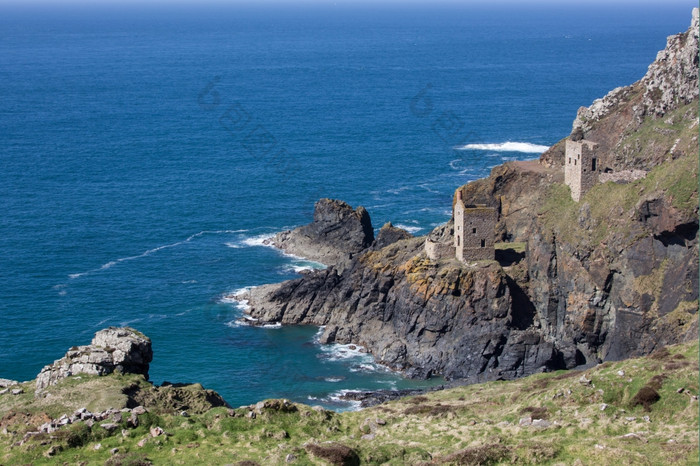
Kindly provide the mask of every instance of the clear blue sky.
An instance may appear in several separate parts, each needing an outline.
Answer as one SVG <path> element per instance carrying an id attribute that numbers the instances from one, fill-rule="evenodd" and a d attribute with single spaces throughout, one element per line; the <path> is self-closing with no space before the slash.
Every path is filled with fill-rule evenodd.
<path id="1" fill-rule="evenodd" d="M 586 5 L 596 4 L 609 5 L 613 4 L 630 6 L 644 4 L 669 5 L 688 5 L 688 8 L 696 7 L 698 3 L 693 0 L 562 0 L 523 0 L 519 1 L 513 0 L 0 0 L 0 5 L 12 4 L 19 5 L 35 4 L 68 5 L 82 4 L 87 5 L 106 4 L 123 5 L 127 4 L 140 5 L 170 5 L 183 4 L 202 5 L 207 4 L 240 5 L 244 4 L 271 5 L 279 4 L 290 5 L 355 5 L 359 4 L 374 5 L 380 4 L 389 5 L 420 5 L 453 4 L 457 5 L 480 4 L 526 5 L 531 4 L 561 4 L 573 5 L 577 4 Z"/>

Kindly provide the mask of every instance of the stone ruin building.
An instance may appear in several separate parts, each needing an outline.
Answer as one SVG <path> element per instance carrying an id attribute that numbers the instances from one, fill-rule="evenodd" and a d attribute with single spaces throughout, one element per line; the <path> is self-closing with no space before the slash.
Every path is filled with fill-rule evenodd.
<path id="1" fill-rule="evenodd" d="M 481 260 L 491 260 L 495 259 L 494 236 L 497 219 L 497 213 L 495 208 L 484 205 L 465 205 L 461 195 L 461 191 L 458 190 L 453 212 L 454 223 L 453 238 L 451 242 L 442 241 L 434 235 L 429 235 L 425 243 L 425 251 L 430 260 L 438 260 L 448 258 L 455 258 L 462 262 Z"/>
<path id="2" fill-rule="evenodd" d="M 453 210 L 454 228 L 451 236 L 444 228 L 440 231 L 434 230 L 426 239 L 424 249 L 429 259 L 436 260 L 454 258 L 462 262 L 481 260 L 491 260 L 495 259 L 494 236 L 497 220 L 497 213 L 494 208 L 483 205 L 467 205 L 463 202 L 461 191 L 457 190 L 457 197 Z M 567 139 L 564 166 L 565 184 L 570 187 L 572 199 L 578 203 L 582 196 L 598 182 L 601 173 L 600 162 L 596 154 L 598 144 L 592 141 L 583 139 Z"/>
<path id="3" fill-rule="evenodd" d="M 600 168 L 599 167 L 599 161 L 596 155 L 597 144 L 591 141 L 583 139 L 579 140 L 574 140 L 568 139 L 566 142 L 565 161 L 564 165 L 565 169 L 565 184 L 570 187 L 572 199 L 577 203 L 582 196 L 598 182 Z"/>

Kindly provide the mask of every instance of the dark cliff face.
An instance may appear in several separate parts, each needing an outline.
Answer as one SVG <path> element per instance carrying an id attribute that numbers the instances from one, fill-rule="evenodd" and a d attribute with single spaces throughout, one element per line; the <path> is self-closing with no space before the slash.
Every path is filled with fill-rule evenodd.
<path id="1" fill-rule="evenodd" d="M 692 29 L 671 39 L 643 80 L 627 88 L 620 88 L 578 113 L 572 137 L 599 141 L 602 163 L 612 170 L 644 169 L 646 176 L 623 183 L 598 183 L 576 203 L 563 183 L 563 142 L 552 147 L 539 161 L 513 162 L 494 168 L 490 176 L 459 188 L 464 202 L 494 206 L 499 212 L 496 240 L 521 245 L 524 252 L 496 250 L 499 261 L 484 261 L 466 266 L 453 260 L 429 261 L 422 250 L 423 238 L 408 238 L 395 229 L 387 229 L 369 249 L 365 240 L 355 246 L 365 250 L 342 264 L 286 283 L 257 288 L 250 292 L 251 315 L 261 321 L 325 326 L 322 342 L 361 343 L 382 363 L 418 378 L 435 373 L 475 381 L 513 378 L 544 370 L 566 368 L 649 353 L 660 346 L 698 337 L 698 228 L 697 15 L 695 11 Z M 438 233 L 449 236 L 450 228 L 442 227 Z M 362 228 L 354 225 L 356 237 Z"/>
<path id="2" fill-rule="evenodd" d="M 662 217 L 668 217 L 657 225 L 642 213 L 648 208 L 646 200 L 628 209 L 618 205 L 620 216 L 607 224 L 596 243 L 596 231 L 574 228 L 572 232 L 562 228 L 563 220 L 550 226 L 535 221 L 536 233 L 529 238 L 527 260 L 531 301 L 537 310 L 542 329 L 560 345 L 571 344 L 590 362 L 648 354 L 659 346 L 680 342 L 697 335 L 698 263 L 697 217 L 688 219 L 681 215 L 672 220 L 674 208 L 670 205 L 664 206 Z M 590 203 L 568 209 L 584 223 L 601 223 L 590 212 Z M 668 193 L 657 193 L 652 204 L 669 202 Z"/>
<path id="3" fill-rule="evenodd" d="M 695 9 L 691 28 L 686 32 L 669 38 L 667 48 L 660 52 L 643 79 L 629 87 L 617 89 L 590 107 L 579 110 L 572 135 L 600 142 L 599 155 L 607 167 L 615 171 L 645 169 L 646 177 L 626 184 L 600 183 L 575 204 L 560 179 L 563 144 L 558 144 L 543 155 L 537 167 L 529 163 L 511 163 L 494 169 L 490 177 L 462 188 L 462 195 L 501 206 L 498 234 L 503 238 L 527 242 L 527 298 L 535 309 L 540 333 L 564 354 L 574 355 L 574 361 L 594 362 L 647 354 L 659 346 L 697 337 L 698 283 L 698 201 L 697 188 L 698 166 L 698 79 L 697 64 L 698 42 L 698 17 Z"/>
<path id="4" fill-rule="evenodd" d="M 552 344 L 544 342 L 537 332 L 519 328 L 520 322 L 514 314 L 508 279 L 502 268 L 494 261 L 483 261 L 467 267 L 453 261 L 431 262 L 422 253 L 423 238 L 399 240 L 378 251 L 368 251 L 340 274 L 332 267 L 293 281 L 256 288 L 250 293 L 251 315 L 263 322 L 276 322 L 325 326 L 321 342 L 357 343 L 366 346 L 380 362 L 415 377 L 443 374 L 448 378 L 467 378 L 474 381 L 502 378 L 511 378 L 558 365 L 559 357 Z"/>

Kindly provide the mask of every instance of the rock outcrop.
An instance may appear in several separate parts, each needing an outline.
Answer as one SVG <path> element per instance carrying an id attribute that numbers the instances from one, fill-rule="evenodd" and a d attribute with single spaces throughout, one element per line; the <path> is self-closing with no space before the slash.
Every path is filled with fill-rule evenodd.
<path id="1" fill-rule="evenodd" d="M 572 139 L 584 138 L 597 142 L 601 167 L 615 171 L 635 169 L 647 170 L 661 163 L 669 157 L 675 158 L 693 153 L 694 144 L 679 129 L 679 123 L 697 117 L 698 81 L 698 8 L 692 12 L 691 26 L 686 32 L 668 37 L 666 48 L 659 52 L 643 78 L 630 86 L 616 88 L 588 107 L 581 107 L 573 123 Z M 548 164 L 563 165 L 563 152 L 558 145 L 543 154 L 543 161 Z M 657 122 L 646 132 L 637 132 L 649 117 Z M 697 126 L 693 126 L 693 133 L 697 135 Z M 648 131 L 653 131 L 653 135 L 649 138 Z M 636 131 L 638 136 L 631 137 Z"/>
<path id="2" fill-rule="evenodd" d="M 8 379 L 0 378 L 0 388 L 5 388 L 13 386 L 18 384 L 18 382 L 14 380 Z"/>
<path id="3" fill-rule="evenodd" d="M 374 240 L 374 233 L 370 217 L 366 210 L 361 206 L 355 209 L 343 201 L 327 199 L 320 199 L 315 206 L 313 223 L 304 226 L 277 234 L 270 242 L 286 252 L 328 265 L 341 263 L 350 259 L 356 254 L 371 246 Z"/>
<path id="4" fill-rule="evenodd" d="M 121 328 L 111 327 L 97 332 L 90 345 L 71 348 L 64 357 L 43 368 L 37 376 L 36 383 L 36 390 L 40 391 L 64 378 L 79 374 L 96 375 L 102 376 L 115 372 L 141 374 L 148 378 L 149 365 L 153 356 L 150 339 L 136 330 L 127 327 Z"/>
<path id="5" fill-rule="evenodd" d="M 340 273 L 333 267 L 287 282 L 255 288 L 242 298 L 248 299 L 251 306 L 250 313 L 260 323 L 275 322 L 326 326 L 320 342 L 356 343 L 367 347 L 379 362 L 414 377 L 423 378 L 440 373 L 449 379 L 466 379 L 473 381 L 516 377 L 528 373 L 562 367 L 562 355 L 538 334 L 523 327 L 521 323 L 532 319 L 515 313 L 528 312 L 512 304 L 508 278 L 496 261 L 481 261 L 469 267 L 454 260 L 431 262 L 422 253 L 423 237 L 399 241 L 380 250 L 366 253 Z"/>
<path id="6" fill-rule="evenodd" d="M 692 12 L 692 19 L 690 28 L 684 33 L 671 36 L 668 39 L 666 48 L 658 53 L 656 59 L 649 67 L 648 71 L 642 80 L 644 87 L 643 105 L 645 113 L 661 117 L 679 106 L 691 103 L 698 98 L 698 37 L 699 21 L 698 8 L 694 8 Z"/>
<path id="7" fill-rule="evenodd" d="M 395 227 L 389 222 L 381 228 L 371 248 L 377 250 L 404 239 L 412 238 L 413 236 L 405 230 Z"/>
<path id="8" fill-rule="evenodd" d="M 513 248 L 510 261 L 484 261 L 468 266 L 438 253 L 429 259 L 423 251 L 424 238 L 407 238 L 363 250 L 368 241 L 354 241 L 356 252 L 344 265 L 310 273 L 297 280 L 256 288 L 240 298 L 250 299 L 250 314 L 262 323 L 304 324 L 326 326 L 320 341 L 363 344 L 381 363 L 417 378 L 437 374 L 472 381 L 513 378 L 544 370 L 574 367 L 650 353 L 658 347 L 698 337 L 698 258 L 697 9 L 690 30 L 671 38 L 643 79 L 629 87 L 617 89 L 588 109 L 579 111 L 571 138 L 587 138 L 599 144 L 601 165 L 614 172 L 642 170 L 646 176 L 623 177 L 624 184 L 598 183 L 575 204 L 562 178 L 563 142 L 556 144 L 537 161 L 507 163 L 493 169 L 490 177 L 458 188 L 465 202 L 492 206 L 500 212 L 495 239 L 521 245 L 524 255 Z M 431 236 L 436 244 L 450 244 L 450 224 L 438 228 Z M 336 231 L 326 215 L 322 231 Z"/>

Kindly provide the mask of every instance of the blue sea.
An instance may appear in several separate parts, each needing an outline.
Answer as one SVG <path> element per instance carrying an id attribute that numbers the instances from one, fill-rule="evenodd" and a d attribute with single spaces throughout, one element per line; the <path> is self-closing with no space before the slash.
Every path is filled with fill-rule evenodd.
<path id="1" fill-rule="evenodd" d="M 688 28 L 692 2 L 609 6 L 608 4 L 411 4 L 407 5 L 249 4 L 68 5 L 0 3 L 0 377 L 28 380 L 72 346 L 89 343 L 95 331 L 111 325 L 131 325 L 153 338 L 152 381 L 197 382 L 220 393 L 233 407 L 276 396 L 342 410 L 353 407 L 336 399 L 344 390 L 411 388 L 440 382 L 407 380 L 382 368 L 357 348 L 316 343 L 317 327 L 256 328 L 239 324 L 241 307 L 225 297 L 238 289 L 297 277 L 300 270 L 320 266 L 261 245 L 272 234 L 311 221 L 314 201 L 327 196 L 367 207 L 376 229 L 389 221 L 420 236 L 449 219 L 453 189 L 488 174 L 491 168 L 505 161 L 533 158 L 569 133 L 576 111 L 614 88 L 640 79 L 668 36 Z"/>

